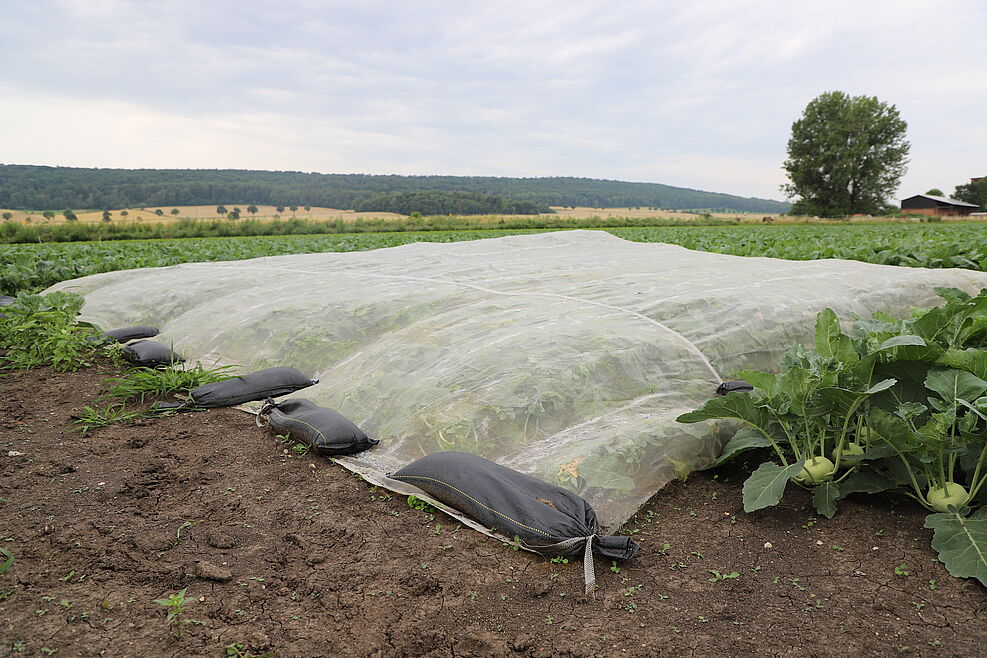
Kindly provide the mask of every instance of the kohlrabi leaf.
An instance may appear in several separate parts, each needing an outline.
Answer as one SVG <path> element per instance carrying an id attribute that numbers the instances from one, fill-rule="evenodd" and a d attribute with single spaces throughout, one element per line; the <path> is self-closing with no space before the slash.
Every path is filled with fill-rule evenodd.
<path id="1" fill-rule="evenodd" d="M 834 311 L 827 308 L 817 315 L 815 338 L 815 349 L 822 356 L 832 358 L 851 367 L 860 359 L 853 345 L 853 341 L 842 333 L 839 321 Z"/>
<path id="2" fill-rule="evenodd" d="M 941 357 L 944 352 L 942 348 L 934 344 L 929 344 L 924 346 L 914 345 L 902 345 L 890 350 L 885 350 L 884 355 L 890 354 L 892 359 L 901 362 L 914 361 L 930 363 L 934 363 Z"/>
<path id="3" fill-rule="evenodd" d="M 930 371 L 925 381 L 926 388 L 935 392 L 948 404 L 953 404 L 957 399 L 972 400 L 982 397 L 987 390 L 987 382 L 973 374 L 964 370 L 936 368 Z"/>
<path id="4" fill-rule="evenodd" d="M 770 412 L 757 404 L 756 400 L 746 393 L 740 392 L 734 392 L 724 396 L 708 400 L 700 409 L 680 415 L 677 419 L 678 422 L 691 423 L 715 419 L 736 419 L 747 423 L 766 436 L 774 436 L 772 432 L 776 426 Z"/>
<path id="5" fill-rule="evenodd" d="M 928 363 L 912 361 L 900 361 L 888 363 L 880 363 L 875 366 L 873 380 L 892 378 L 897 380 L 897 384 L 886 390 L 872 395 L 868 401 L 870 406 L 877 406 L 893 414 L 902 403 L 911 402 L 925 404 L 929 393 L 924 384 L 927 373 L 932 366 Z"/>
<path id="6" fill-rule="evenodd" d="M 956 419 L 956 413 L 942 412 L 944 413 L 935 413 L 930 416 L 928 422 L 918 428 L 915 435 L 928 449 L 939 450 L 949 441 L 950 431 Z"/>
<path id="7" fill-rule="evenodd" d="M 926 405 L 916 402 L 902 402 L 893 414 L 906 421 L 919 417 L 929 409 Z"/>
<path id="8" fill-rule="evenodd" d="M 949 347 L 949 330 L 951 323 L 952 313 L 946 311 L 942 308 L 933 308 L 912 323 L 912 330 L 923 338 L 929 343 L 937 343 Z"/>
<path id="9" fill-rule="evenodd" d="M 972 403 L 961 399 L 957 400 L 960 406 L 964 407 L 972 414 L 982 420 L 987 421 L 987 396 L 974 400 Z"/>
<path id="10" fill-rule="evenodd" d="M 944 307 L 930 309 L 927 313 L 912 323 L 913 330 L 930 342 L 935 342 L 944 347 L 962 349 L 970 338 L 983 332 L 987 325 L 987 297 L 982 295 L 966 301 L 952 301 Z"/>
<path id="11" fill-rule="evenodd" d="M 905 346 L 920 346 L 924 347 L 928 344 L 922 337 L 913 335 L 898 335 L 890 338 L 882 342 L 875 351 L 883 351 L 894 347 Z"/>
<path id="12" fill-rule="evenodd" d="M 879 408 L 872 407 L 867 415 L 867 423 L 873 433 L 886 443 L 895 446 L 899 451 L 907 453 L 915 447 L 918 442 L 910 426 L 903 420 Z"/>
<path id="13" fill-rule="evenodd" d="M 972 349 L 961 350 L 955 349 L 948 350 L 939 358 L 938 363 L 947 367 L 966 371 L 975 375 L 979 378 L 987 380 L 987 350 L 970 348 Z"/>
<path id="14" fill-rule="evenodd" d="M 837 510 L 837 501 L 840 497 L 840 486 L 833 482 L 825 482 L 813 487 L 813 505 L 818 513 L 830 519 L 834 516 Z"/>
<path id="15" fill-rule="evenodd" d="M 724 447 L 720 456 L 713 463 L 699 470 L 707 470 L 715 468 L 730 460 L 737 455 L 752 449 L 770 446 L 772 442 L 760 432 L 751 428 L 743 428 L 736 433 L 728 442 Z"/>
<path id="16" fill-rule="evenodd" d="M 871 387 L 866 391 L 860 392 L 834 387 L 820 389 L 819 395 L 831 404 L 844 417 L 852 414 L 859 408 L 862 401 L 869 396 L 890 389 L 897 382 L 893 379 L 885 379 Z"/>
<path id="17" fill-rule="evenodd" d="M 934 292 L 949 303 L 958 303 L 971 301 L 972 297 L 967 293 L 959 289 L 952 287 L 933 287 Z"/>
<path id="18" fill-rule="evenodd" d="M 785 372 L 793 368 L 805 368 L 807 369 L 811 367 L 810 352 L 802 344 L 794 344 L 787 349 L 780 365 L 781 371 Z"/>
<path id="19" fill-rule="evenodd" d="M 745 482 L 742 489 L 744 508 L 745 512 L 751 512 L 778 504 L 783 496 L 789 480 L 798 474 L 803 469 L 803 462 L 799 461 L 786 467 L 781 466 L 773 462 L 764 462 Z"/>
<path id="20" fill-rule="evenodd" d="M 987 328 L 987 296 L 981 295 L 965 303 L 955 304 L 962 309 L 963 320 L 958 325 L 958 329 L 953 338 L 953 342 L 956 347 L 975 347 L 969 343 L 972 338 L 983 335 Z"/>
<path id="21" fill-rule="evenodd" d="M 969 518 L 965 518 L 957 512 L 937 513 L 926 516 L 925 527 L 934 530 L 932 546 L 938 553 L 940 561 L 944 563 L 950 574 L 956 577 L 974 577 L 987 587 L 987 508 L 982 508 Z"/>
<path id="22" fill-rule="evenodd" d="M 855 375 L 861 382 L 870 382 L 880 378 L 891 377 L 902 380 L 901 373 L 896 371 L 904 365 L 914 368 L 918 365 L 914 362 L 932 364 L 937 363 L 944 353 L 942 348 L 934 344 L 926 344 L 922 336 L 906 335 L 887 338 L 873 351 L 860 359 L 853 369 Z"/>
<path id="23" fill-rule="evenodd" d="M 877 466 L 882 474 L 886 475 L 890 479 L 898 483 L 899 486 L 907 486 L 912 484 L 910 467 L 905 465 L 899 458 L 891 458 L 878 462 Z M 916 475 L 920 485 L 926 483 L 921 473 Z"/>
<path id="24" fill-rule="evenodd" d="M 984 447 L 984 439 L 978 441 L 969 441 L 964 443 L 961 447 L 959 451 L 960 464 L 964 471 L 971 475 L 975 471 L 982 456 Z M 985 486 L 982 490 L 987 489 Z"/>
<path id="25" fill-rule="evenodd" d="M 875 442 L 873 445 L 869 445 L 861 457 L 861 461 L 874 461 L 893 456 L 897 454 L 892 447 L 885 443 L 879 442 Z"/>
<path id="26" fill-rule="evenodd" d="M 818 395 L 820 383 L 818 378 L 813 376 L 808 370 L 801 368 L 791 368 L 779 378 L 781 394 L 787 402 L 791 413 L 806 417 L 821 416 L 829 413 L 832 407 L 831 403 Z"/>
<path id="27" fill-rule="evenodd" d="M 778 378 L 776 375 L 759 371 L 741 371 L 736 374 L 741 379 L 746 381 L 756 388 L 764 392 L 767 396 L 772 397 L 779 393 L 779 387 Z"/>
<path id="28" fill-rule="evenodd" d="M 892 489 L 899 485 L 898 482 L 884 474 L 871 470 L 857 471 L 848 477 L 839 484 L 839 493 L 838 498 L 843 498 L 854 493 L 861 493 L 874 494 Z"/>
<path id="29" fill-rule="evenodd" d="M 881 381 L 867 389 L 864 393 L 868 395 L 872 395 L 888 389 L 896 384 L 897 380 L 893 378 L 889 378 Z"/>

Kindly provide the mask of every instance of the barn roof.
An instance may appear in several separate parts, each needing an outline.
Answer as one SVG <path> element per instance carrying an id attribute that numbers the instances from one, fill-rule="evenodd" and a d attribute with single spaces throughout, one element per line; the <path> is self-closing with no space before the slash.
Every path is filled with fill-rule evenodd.
<path id="1" fill-rule="evenodd" d="M 953 198 L 941 197 L 924 194 L 919 194 L 909 198 L 909 199 L 918 198 L 924 198 L 933 200 L 942 203 L 959 206 L 975 208 L 980 207 L 975 204 L 967 203 Z"/>

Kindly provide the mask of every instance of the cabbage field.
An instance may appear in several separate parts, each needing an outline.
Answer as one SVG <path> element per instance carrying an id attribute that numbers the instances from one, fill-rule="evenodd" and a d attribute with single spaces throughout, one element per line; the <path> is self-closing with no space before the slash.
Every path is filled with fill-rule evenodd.
<path id="1" fill-rule="evenodd" d="M 665 242 L 699 250 L 726 254 L 806 260 L 836 258 L 903 266 L 942 268 L 952 267 L 987 271 L 987 223 L 972 222 L 924 224 L 800 225 L 626 228 L 606 229 L 618 237 L 637 242 Z M 396 246 L 413 242 L 450 242 L 540 232 L 536 230 L 478 230 L 474 231 L 440 231 L 302 236 L 249 237 L 66 243 L 21 244 L 0 246 L 0 294 L 13 294 L 21 290 L 39 290 L 63 280 L 109 271 L 172 265 L 187 262 L 234 260 L 285 254 L 354 251 Z"/>

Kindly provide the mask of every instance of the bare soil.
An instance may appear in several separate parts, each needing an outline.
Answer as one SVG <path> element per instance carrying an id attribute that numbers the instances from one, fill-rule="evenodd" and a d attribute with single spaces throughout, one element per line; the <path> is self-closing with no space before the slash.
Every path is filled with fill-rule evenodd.
<path id="1" fill-rule="evenodd" d="M 97 398 L 101 382 L 116 371 L 106 363 L 67 375 L 44 369 L 0 377 L 0 546 L 12 552 L 15 562 L 0 578 L 0 656 L 227 656 L 229 645 L 241 645 L 236 655 L 317 656 L 649 656 L 653 655 L 982 656 L 987 650 L 987 590 L 975 582 L 951 578 L 936 559 L 920 509 L 873 498 L 848 501 L 833 521 L 815 517 L 807 497 L 795 494 L 778 507 L 746 516 L 740 503 L 741 468 L 697 474 L 658 493 L 624 529 L 643 544 L 639 557 L 617 566 L 597 558 L 598 591 L 584 596 L 580 561 L 562 564 L 504 546 L 445 517 L 409 508 L 405 499 L 372 487 L 326 459 L 298 454 L 243 413 L 229 409 L 190 413 L 82 433 L 71 430 L 72 415 Z M 180 638 L 168 627 L 164 608 L 153 601 L 185 588 L 189 601 Z"/>

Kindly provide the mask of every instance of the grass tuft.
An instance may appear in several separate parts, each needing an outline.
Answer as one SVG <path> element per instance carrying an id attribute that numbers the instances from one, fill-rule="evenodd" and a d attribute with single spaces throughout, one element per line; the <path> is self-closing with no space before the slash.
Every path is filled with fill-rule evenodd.
<path id="1" fill-rule="evenodd" d="M 137 400 L 143 402 L 146 398 L 176 393 L 187 396 L 192 390 L 200 385 L 222 381 L 235 376 L 235 366 L 225 366 L 209 369 L 203 367 L 199 362 L 194 367 L 158 369 L 145 367 L 133 369 L 124 376 L 106 380 L 105 394 L 122 402 Z"/>

